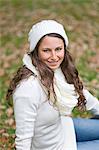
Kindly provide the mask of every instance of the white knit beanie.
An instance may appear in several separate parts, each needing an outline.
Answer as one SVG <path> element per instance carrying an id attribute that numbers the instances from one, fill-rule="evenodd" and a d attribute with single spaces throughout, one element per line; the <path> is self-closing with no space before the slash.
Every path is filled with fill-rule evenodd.
<path id="1" fill-rule="evenodd" d="M 35 48 L 37 44 L 42 37 L 47 34 L 54 33 L 61 35 L 64 39 L 65 40 L 66 48 L 68 45 L 68 38 L 64 29 L 63 25 L 62 25 L 54 20 L 41 20 L 43 21 L 39 22 L 32 26 L 32 27 L 28 35 L 29 37 L 28 36 L 28 40 L 30 43 L 30 52 L 32 52 Z"/>

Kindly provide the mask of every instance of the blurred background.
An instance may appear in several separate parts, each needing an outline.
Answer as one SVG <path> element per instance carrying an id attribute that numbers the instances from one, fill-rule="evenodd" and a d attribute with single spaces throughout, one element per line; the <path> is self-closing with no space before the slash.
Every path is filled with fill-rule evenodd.
<path id="1" fill-rule="evenodd" d="M 9 83 L 19 66 L 21 67 L 23 54 L 28 51 L 29 47 L 28 38 L 28 33 L 31 28 L 33 24 L 43 19 L 54 19 L 58 21 L 64 25 L 69 39 L 69 45 L 68 49 L 72 55 L 75 61 L 75 63 L 79 71 L 82 80 L 83 80 L 84 84 L 90 92 L 99 98 L 99 1 L 97 0 L 40 0 L 0 0 L 0 150 L 13 150 L 14 148 L 15 129 L 15 125 L 13 113 L 13 105 L 11 101 L 9 105 L 9 102 L 5 100 L 6 93 Z M 77 116 L 88 117 L 88 113 L 81 114 L 75 110 L 74 115 Z"/>

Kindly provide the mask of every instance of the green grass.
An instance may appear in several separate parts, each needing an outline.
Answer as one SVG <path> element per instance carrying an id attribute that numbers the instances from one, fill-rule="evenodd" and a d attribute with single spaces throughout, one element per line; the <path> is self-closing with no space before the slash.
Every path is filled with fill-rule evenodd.
<path id="1" fill-rule="evenodd" d="M 95 54 L 97 53 L 90 51 L 92 50 L 87 50 L 89 51 L 86 51 L 80 59 L 78 63 L 77 61 L 77 67 L 79 71 L 80 75 L 85 81 L 89 82 L 96 78 L 97 76 L 97 71 L 96 73 L 95 69 L 91 69 L 89 66 L 88 58 L 91 56 L 97 55 Z"/>

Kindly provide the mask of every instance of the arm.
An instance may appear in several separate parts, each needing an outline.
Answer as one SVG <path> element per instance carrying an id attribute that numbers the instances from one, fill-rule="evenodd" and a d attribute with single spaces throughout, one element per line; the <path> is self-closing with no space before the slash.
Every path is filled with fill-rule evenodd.
<path id="1" fill-rule="evenodd" d="M 30 150 L 32 141 L 32 139 L 34 135 L 35 122 L 37 114 L 37 110 L 39 106 L 40 96 L 37 85 L 35 82 L 36 81 L 27 81 L 23 83 L 16 89 L 16 90 L 13 96 L 14 107 L 14 111 L 16 124 L 16 140 L 15 138 L 16 148 L 18 150 Z"/>
<path id="2" fill-rule="evenodd" d="M 99 103 L 98 99 L 95 98 L 97 97 L 95 97 L 88 91 L 84 89 L 83 92 L 85 97 L 87 101 L 86 106 L 87 110 L 89 110 L 95 115 L 99 115 Z"/>

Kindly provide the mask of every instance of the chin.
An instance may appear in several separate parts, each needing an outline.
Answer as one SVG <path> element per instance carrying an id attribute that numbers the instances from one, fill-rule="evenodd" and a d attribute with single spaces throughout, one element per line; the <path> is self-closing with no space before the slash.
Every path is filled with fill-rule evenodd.
<path id="1" fill-rule="evenodd" d="M 54 70 L 58 68 L 59 68 L 59 64 L 58 66 L 52 66 L 54 67 L 50 66 L 48 67 L 53 70 Z"/>

